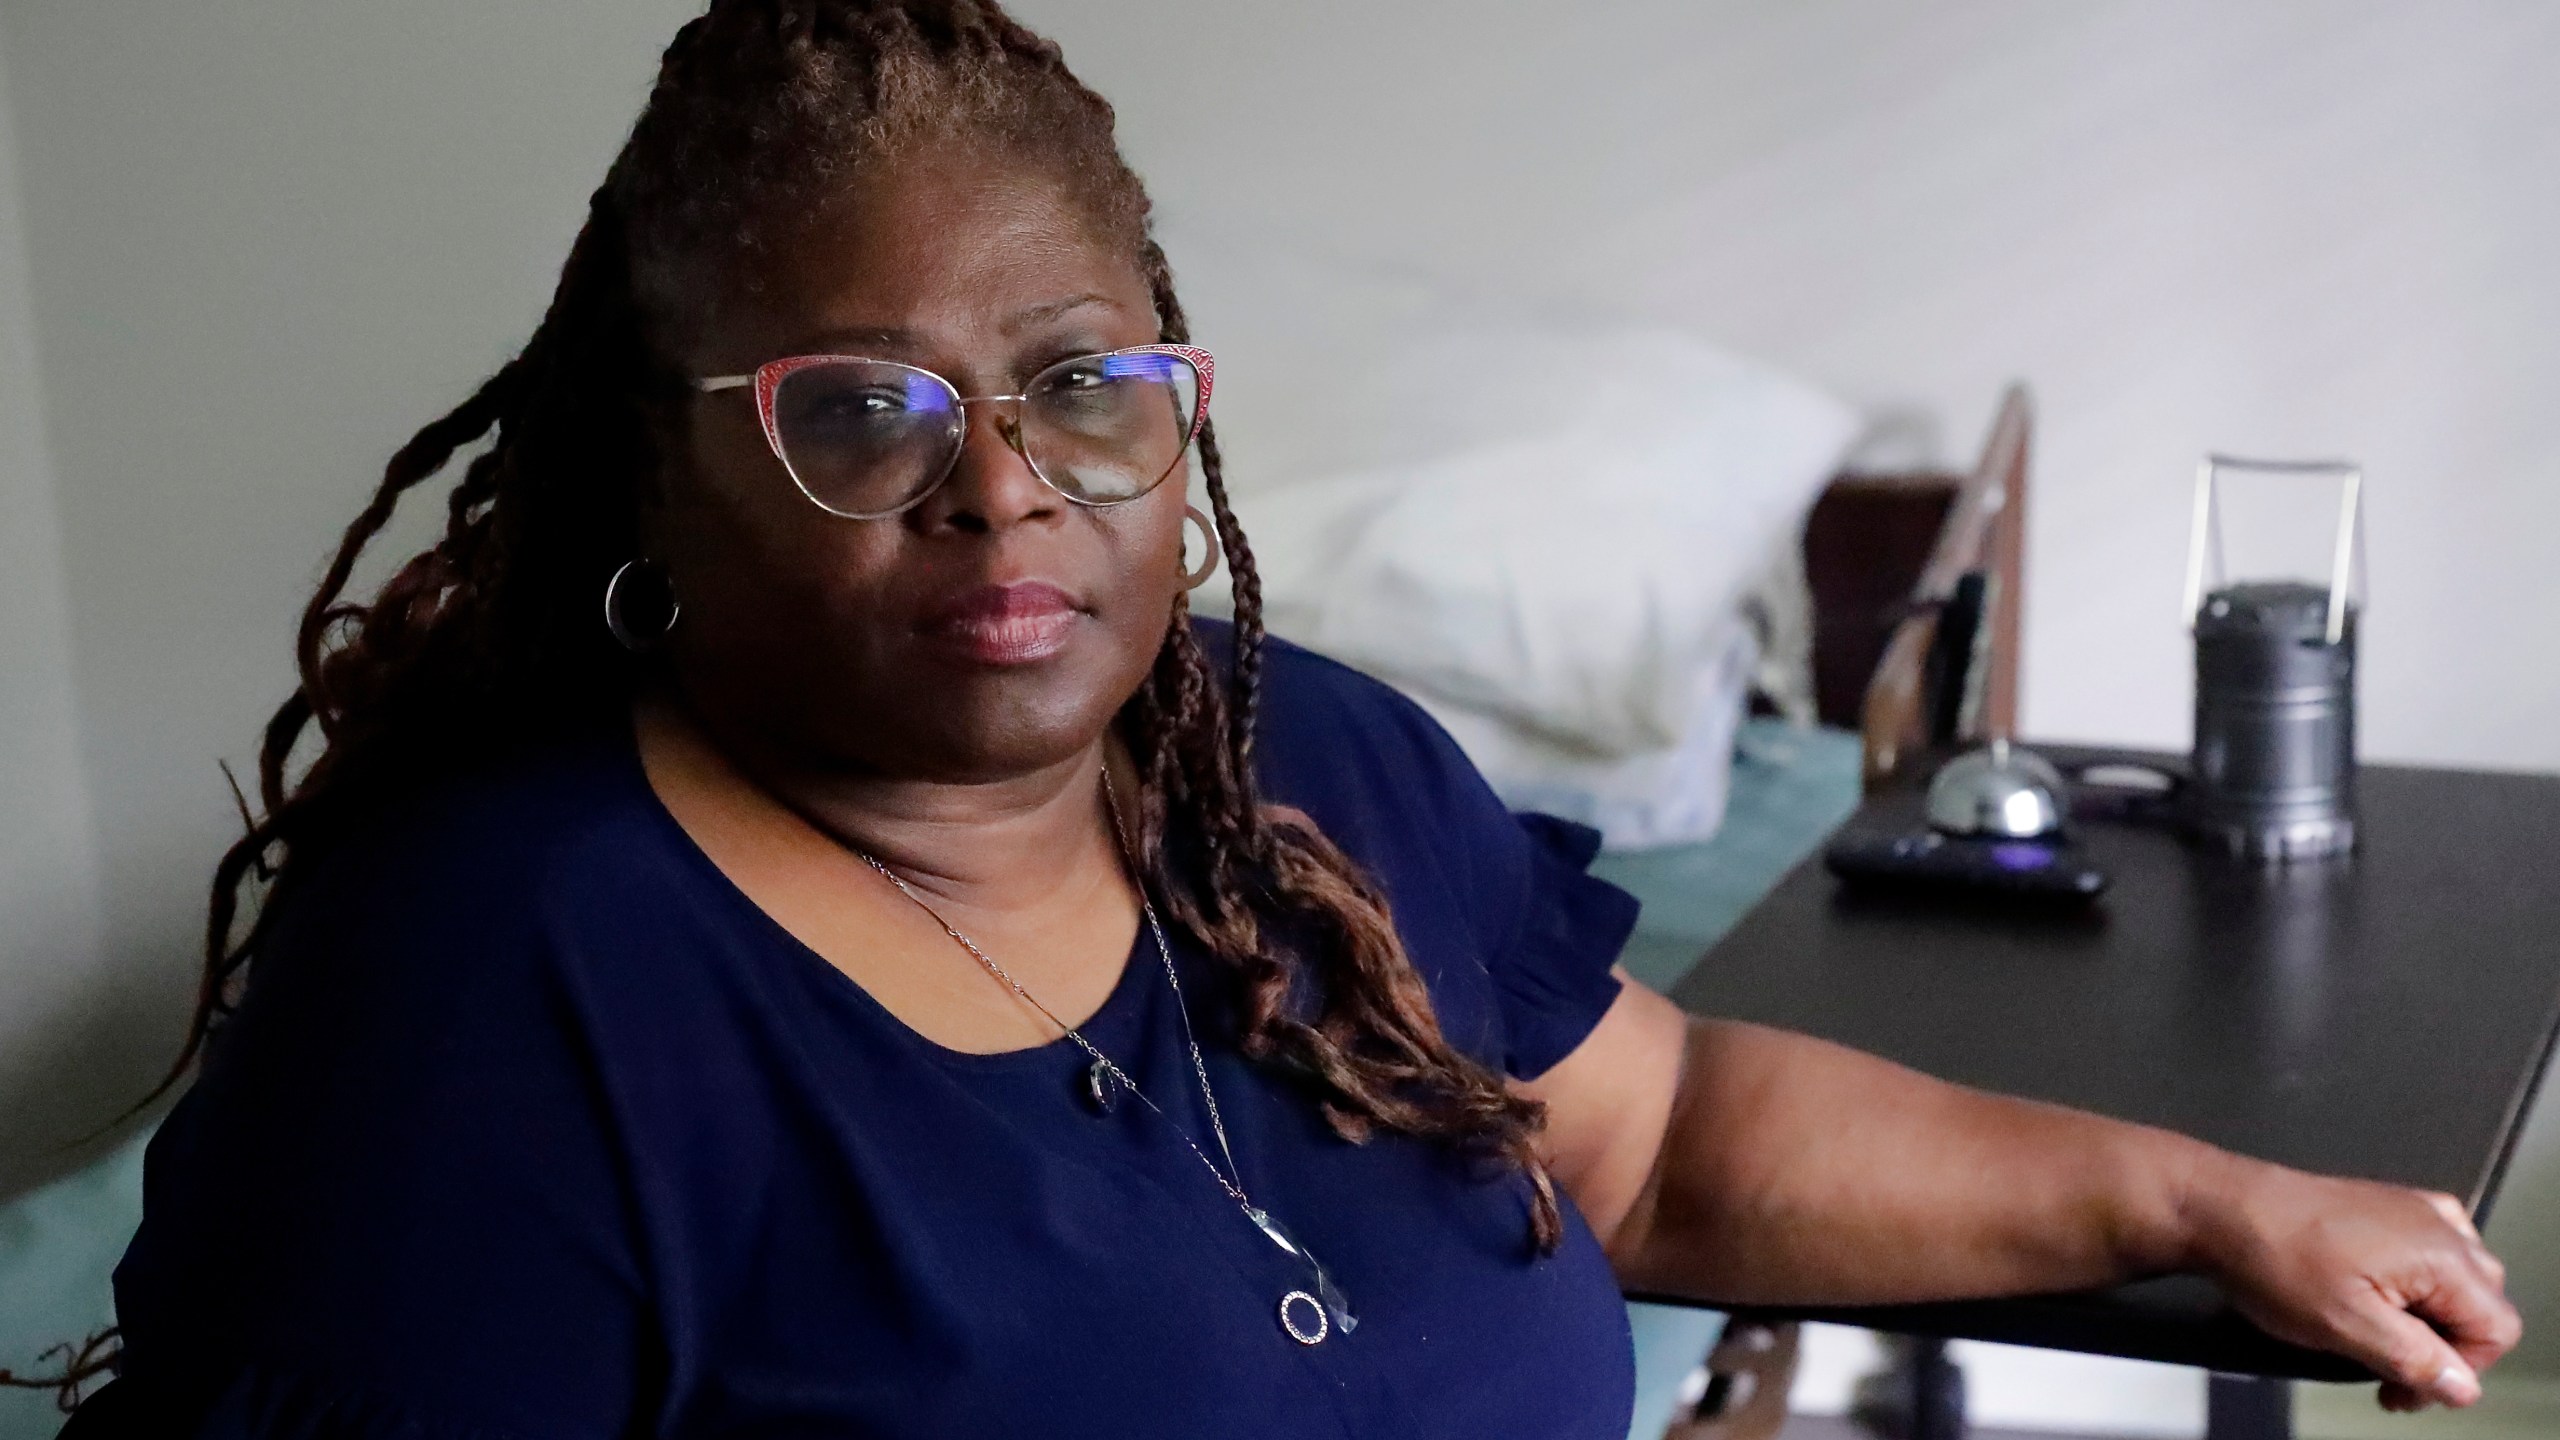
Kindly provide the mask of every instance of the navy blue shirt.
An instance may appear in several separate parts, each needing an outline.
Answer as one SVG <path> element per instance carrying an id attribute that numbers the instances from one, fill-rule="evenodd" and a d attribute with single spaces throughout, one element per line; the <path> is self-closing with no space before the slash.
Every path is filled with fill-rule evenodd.
<path id="1" fill-rule="evenodd" d="M 982 1056 L 926 1041 L 770 919 L 725 878 L 656 801 L 627 734 L 548 754 L 415 804 L 327 856 L 288 900 L 239 1011 L 147 1151 L 145 1221 L 115 1276 L 124 1366 L 67 1432 L 247 1437 L 989 1436 L 1092 1437 L 1623 1437 L 1633 1384 L 1627 1317 L 1602 1252 L 1568 1202 L 1561 1251 L 1534 1255 L 1521 1176 L 1394 1134 L 1351 1145 L 1331 1133 L 1305 1088 L 1235 1051 L 1212 960 L 1172 937 L 1245 1189 L 1320 1256 L 1361 1321 L 1308 1347 L 1284 1332 L 1276 1305 L 1305 1273 L 1248 1223 L 1173 1127 L 1212 1143 L 1161 966 L 1145 933 L 1086 1034 L 1168 1112 L 1085 1099 L 1086 1057 L 1069 1042 Z M 1535 1077 L 1582 1041 L 1619 989 L 1608 970 L 1634 920 L 1634 901 L 1584 873 L 1594 836 L 1556 821 L 1508 814 L 1444 733 L 1402 696 L 1325 659 L 1274 644 L 1258 751 L 1266 798 L 1300 807 L 1378 879 L 1451 1040 L 1516 1076 Z"/>

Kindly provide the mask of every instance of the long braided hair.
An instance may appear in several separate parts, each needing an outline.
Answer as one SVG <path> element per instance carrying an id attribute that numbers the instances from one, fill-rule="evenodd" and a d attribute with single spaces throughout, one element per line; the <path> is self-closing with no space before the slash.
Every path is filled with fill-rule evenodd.
<path id="1" fill-rule="evenodd" d="M 181 1052 L 141 1108 L 180 1080 L 235 1006 L 282 903 L 315 857 L 394 794 L 548 739 L 624 722 L 645 664 L 615 645 L 595 616 L 606 578 L 636 551 L 640 510 L 658 481 L 683 383 L 665 358 L 719 286 L 753 287 L 756 257 L 865 165 L 923 144 L 981 144 L 1054 176 L 1142 268 L 1166 342 L 1190 339 L 1165 256 L 1148 235 L 1146 193 L 1116 148 L 1112 107 L 1068 72 L 1058 49 L 985 0 L 716 0 L 672 41 L 648 103 L 590 206 L 547 312 L 518 356 L 400 449 L 342 540 L 296 632 L 298 687 L 267 722 L 257 764 L 258 811 L 215 868 L 197 1005 Z M 1140 859 L 1173 914 L 1234 976 L 1242 1050 L 1303 1079 L 1335 1132 L 1356 1142 L 1384 1128 L 1515 1166 L 1531 1180 L 1530 1239 L 1548 1252 L 1562 1233 L 1553 1185 L 1531 1149 L 1542 1111 L 1446 1040 L 1374 882 L 1301 814 L 1260 800 L 1252 761 L 1264 639 L 1256 561 L 1230 505 L 1214 432 L 1202 430 L 1197 460 L 1235 596 L 1232 660 L 1219 676 L 1177 601 L 1153 668 L 1116 721 L 1140 773 Z M 447 497 L 443 537 L 401 565 L 369 602 L 345 597 L 357 561 L 406 496 L 483 440 Z M 114 1364 L 104 1331 L 51 1378 L 66 1401 Z"/>

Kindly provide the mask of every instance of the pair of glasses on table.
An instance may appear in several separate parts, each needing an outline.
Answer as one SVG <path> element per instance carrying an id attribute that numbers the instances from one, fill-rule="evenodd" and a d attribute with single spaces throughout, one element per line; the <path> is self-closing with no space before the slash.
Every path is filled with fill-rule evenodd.
<path id="1" fill-rule="evenodd" d="M 1003 439 L 1045 483 L 1074 503 L 1098 507 L 1124 503 L 1149 493 L 1175 470 L 1205 423 L 1215 365 L 1209 351 L 1186 345 L 1151 345 L 1072 357 L 1043 368 L 1015 394 L 963 395 L 944 377 L 919 367 L 856 356 L 812 355 L 774 359 L 748 374 L 696 378 L 693 386 L 704 393 L 751 389 L 765 438 L 799 489 L 820 508 L 849 519 L 894 516 L 925 499 L 954 472 L 965 443 L 970 405 L 989 406 Z"/>

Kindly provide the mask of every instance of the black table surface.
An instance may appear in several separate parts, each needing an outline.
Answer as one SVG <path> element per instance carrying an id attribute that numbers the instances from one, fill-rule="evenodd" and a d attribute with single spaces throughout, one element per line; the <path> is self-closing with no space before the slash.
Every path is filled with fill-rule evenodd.
<path id="1" fill-rule="evenodd" d="M 2158 1125 L 2285 1165 L 2415 1185 L 2459 1195 L 2484 1219 L 2560 1025 L 2560 777 L 2369 765 L 2359 774 L 2359 847 L 2345 859 L 2269 868 L 2207 853 L 2157 823 L 2078 818 L 2072 838 L 2113 877 L 2109 891 L 2086 910 L 2043 911 L 1846 891 L 1811 857 L 1794 871 L 1672 989 L 1686 1010 L 1809 1031 L 1962 1083 Z M 2089 1294 L 1788 1313 L 1908 1333 L 2001 1341 L 2198 1365 L 2218 1371 L 2335 1380 L 2367 1378 L 2357 1366 L 2272 1340 L 2237 1317 L 2210 1281 L 2174 1276 Z M 1891 793 L 1870 800 L 1847 824 L 1897 829 L 1921 823 L 1917 793 Z M 2040 746 L 2068 767 L 2116 757 L 2159 762 L 2167 757 Z"/>

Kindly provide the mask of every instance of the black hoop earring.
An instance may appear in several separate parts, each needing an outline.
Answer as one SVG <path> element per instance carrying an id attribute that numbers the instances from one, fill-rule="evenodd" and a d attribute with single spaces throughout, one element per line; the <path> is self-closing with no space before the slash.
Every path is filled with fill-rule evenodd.
<path id="1" fill-rule="evenodd" d="M 1196 569 L 1187 566 L 1180 572 L 1184 589 L 1196 589 L 1214 575 L 1219 565 L 1222 554 L 1219 535 L 1212 518 L 1195 507 L 1186 506 L 1185 516 L 1186 534 L 1188 525 L 1196 521 L 1204 536 L 1205 556 Z"/>
<path id="2" fill-rule="evenodd" d="M 641 653 L 662 642 L 675 626 L 681 614 L 681 605 L 662 567 L 651 561 L 635 557 L 618 567 L 609 579 L 603 597 L 604 621 L 613 638 L 629 652 Z M 654 633 L 643 633 L 632 628 L 623 617 L 622 586 L 635 569 L 642 569 L 654 576 L 663 598 L 663 619 L 657 623 Z"/>

